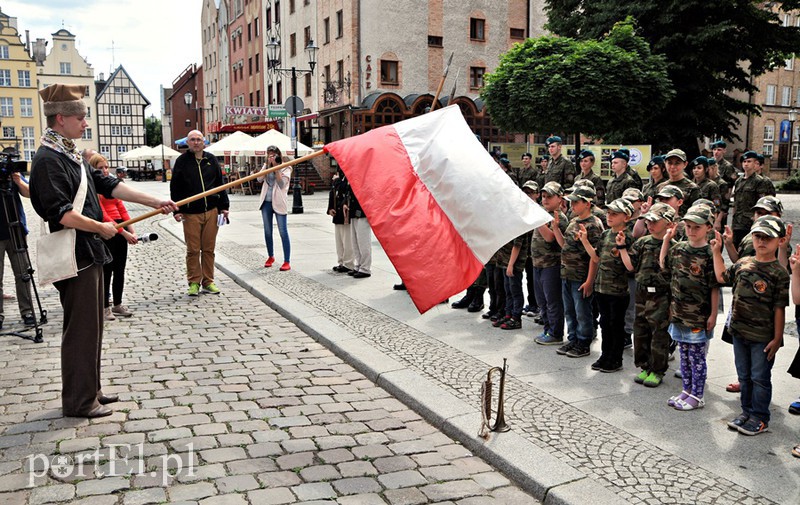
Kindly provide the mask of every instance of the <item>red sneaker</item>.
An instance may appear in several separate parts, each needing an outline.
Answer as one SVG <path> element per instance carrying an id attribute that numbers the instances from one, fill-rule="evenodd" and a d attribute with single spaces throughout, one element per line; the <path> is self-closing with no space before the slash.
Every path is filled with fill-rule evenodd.
<path id="1" fill-rule="evenodd" d="M 287 271 L 291 269 L 289 262 L 285 262 L 281 265 L 280 270 L 281 271 Z"/>
<path id="2" fill-rule="evenodd" d="M 265 261 L 264 267 L 270 267 L 274 264 L 275 260 L 275 258 L 271 256 Z"/>

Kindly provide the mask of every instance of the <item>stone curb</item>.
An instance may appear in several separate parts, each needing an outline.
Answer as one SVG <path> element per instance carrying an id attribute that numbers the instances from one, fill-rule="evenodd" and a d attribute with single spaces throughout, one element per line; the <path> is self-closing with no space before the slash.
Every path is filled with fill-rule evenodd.
<path id="1" fill-rule="evenodd" d="M 489 440 L 484 441 L 476 435 L 481 419 L 479 410 L 457 398 L 423 376 L 411 370 L 329 319 L 326 315 L 291 297 L 265 282 L 259 276 L 237 262 L 217 253 L 215 265 L 240 286 L 330 350 L 340 358 L 423 417 L 430 423 L 502 472 L 527 492 L 546 505 L 582 505 L 586 503 L 597 505 L 612 505 L 629 503 L 610 490 L 512 431 L 507 433 L 491 435 Z M 183 239 L 181 231 L 169 221 L 163 219 L 159 225 L 182 243 Z"/>

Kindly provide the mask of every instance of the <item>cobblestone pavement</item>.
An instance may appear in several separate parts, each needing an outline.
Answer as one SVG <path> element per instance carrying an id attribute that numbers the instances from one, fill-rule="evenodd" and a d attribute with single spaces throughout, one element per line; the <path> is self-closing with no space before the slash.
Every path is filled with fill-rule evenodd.
<path id="1" fill-rule="evenodd" d="M 189 298 L 176 290 L 183 286 L 183 245 L 166 233 L 156 242 L 136 246 L 129 255 L 125 301 L 135 312 L 134 317 L 106 323 L 103 375 L 104 391 L 121 395 L 112 416 L 93 420 L 60 417 L 59 339 L 61 322 L 57 294 L 52 286 L 40 287 L 42 301 L 49 314 L 42 345 L 5 335 L 0 342 L 0 504 L 78 503 L 96 505 L 114 504 L 131 505 L 168 502 L 210 505 L 307 503 L 372 504 L 518 504 L 538 503 L 494 469 L 435 428 L 246 291 L 218 273 L 223 295 Z M 351 322 L 371 336 L 387 321 L 368 313 L 370 319 Z M 6 300 L 6 329 L 17 319 L 15 303 Z M 465 387 L 475 380 L 468 366 L 460 377 Z M 4 285 L 7 293 L 13 291 L 8 268 Z M 298 282 L 297 290 L 315 290 L 312 284 Z"/>

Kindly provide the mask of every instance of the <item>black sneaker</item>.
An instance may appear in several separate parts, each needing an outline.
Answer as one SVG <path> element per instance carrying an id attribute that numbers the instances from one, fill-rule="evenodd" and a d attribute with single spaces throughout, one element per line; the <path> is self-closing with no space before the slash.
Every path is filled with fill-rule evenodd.
<path id="1" fill-rule="evenodd" d="M 602 358 L 602 357 L 599 359 L 591 365 L 591 369 L 596 371 L 600 371 L 604 368 L 606 364 Z"/>
<path id="2" fill-rule="evenodd" d="M 741 426 L 737 428 L 740 433 L 745 435 L 752 436 L 767 432 L 768 430 L 768 424 L 755 418 L 750 418 Z"/>
<path id="3" fill-rule="evenodd" d="M 522 320 L 512 317 L 508 319 L 499 327 L 504 330 L 510 330 L 521 329 L 522 325 L 521 326 L 521 321 Z"/>
<path id="4" fill-rule="evenodd" d="M 23 316 L 23 322 L 26 327 L 32 327 L 36 325 L 36 319 L 34 315 L 32 314 L 27 314 Z"/>
<path id="5" fill-rule="evenodd" d="M 743 413 L 727 423 L 728 428 L 734 431 L 738 431 L 738 429 L 746 423 L 749 419 L 749 415 Z"/>
<path id="6" fill-rule="evenodd" d="M 582 357 L 589 356 L 590 350 L 588 346 L 583 344 L 577 343 L 565 355 L 572 358 L 578 358 Z"/>
<path id="7" fill-rule="evenodd" d="M 634 346 L 633 345 L 631 334 L 626 333 L 624 336 L 623 345 L 623 349 L 630 349 Z"/>
<path id="8" fill-rule="evenodd" d="M 494 312 L 490 311 L 487 312 L 481 315 L 482 319 L 491 319 L 493 316 L 494 318 Z"/>
<path id="9" fill-rule="evenodd" d="M 567 343 L 559 347 L 555 352 L 559 355 L 565 355 L 570 351 L 571 351 L 574 345 L 572 342 L 567 342 Z"/>
<path id="10" fill-rule="evenodd" d="M 621 362 L 616 362 L 612 363 L 606 363 L 601 367 L 599 371 L 603 373 L 611 373 L 616 372 L 622 370 L 623 367 Z"/>

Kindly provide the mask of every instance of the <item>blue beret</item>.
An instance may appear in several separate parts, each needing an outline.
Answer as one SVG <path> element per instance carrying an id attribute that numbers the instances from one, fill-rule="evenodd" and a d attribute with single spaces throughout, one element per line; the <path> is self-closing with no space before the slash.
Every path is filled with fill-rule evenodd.
<path id="1" fill-rule="evenodd" d="M 562 138 L 559 136 L 552 136 L 548 138 L 547 138 L 544 145 L 548 146 L 553 143 L 563 143 Z"/>
<path id="2" fill-rule="evenodd" d="M 689 167 L 690 169 L 700 165 L 705 166 L 703 167 L 708 168 L 709 164 L 709 159 L 704 156 L 699 156 L 693 160 L 689 163 Z"/>
<path id="3" fill-rule="evenodd" d="M 759 161 L 759 162 L 763 164 L 764 160 L 764 156 L 759 154 L 753 150 L 749 150 L 742 154 L 739 161 L 743 161 L 747 159 L 755 159 Z"/>
<path id="4" fill-rule="evenodd" d="M 711 144 L 711 148 L 713 149 L 718 148 L 726 148 L 727 146 L 726 142 L 725 142 L 721 140 L 719 141 L 717 141 Z"/>
<path id="5" fill-rule="evenodd" d="M 581 160 L 585 158 L 589 158 L 590 157 L 594 159 L 595 157 L 594 153 L 592 151 L 586 150 L 582 150 L 578 156 L 578 160 Z"/>
<path id="6" fill-rule="evenodd" d="M 630 159 L 630 156 L 628 151 L 626 150 L 628 149 L 620 149 L 618 150 L 613 152 L 611 156 L 612 160 L 617 158 L 625 160 L 627 163 Z"/>
<path id="7" fill-rule="evenodd" d="M 648 172 L 653 166 L 657 165 L 663 168 L 666 168 L 665 160 L 663 156 L 654 156 L 650 161 L 647 166 Z"/>

